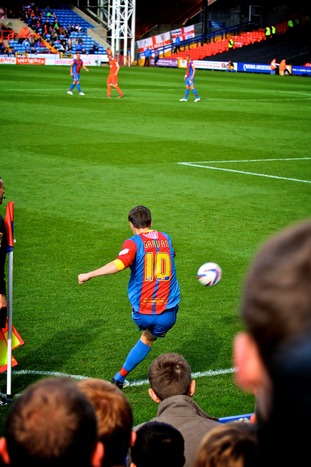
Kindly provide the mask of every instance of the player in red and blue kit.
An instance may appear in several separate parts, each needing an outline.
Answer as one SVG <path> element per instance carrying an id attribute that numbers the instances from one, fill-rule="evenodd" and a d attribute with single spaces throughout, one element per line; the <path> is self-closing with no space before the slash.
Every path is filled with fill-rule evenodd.
<path id="1" fill-rule="evenodd" d="M 73 81 L 67 93 L 68 94 L 73 95 L 72 91 L 76 86 L 80 95 L 84 95 L 84 94 L 81 89 L 80 84 L 80 71 L 82 67 L 87 72 L 89 71 L 87 67 L 84 64 L 81 58 L 80 57 L 80 53 L 76 53 L 76 59 L 73 60 L 71 64 L 70 71 L 71 76 Z"/>
<path id="2" fill-rule="evenodd" d="M 194 85 L 195 74 L 196 70 L 192 60 L 190 60 L 190 56 L 189 55 L 186 57 L 187 61 L 187 70 L 184 78 L 186 87 L 184 97 L 178 100 L 183 101 L 187 103 L 190 90 L 191 89 L 195 96 L 195 98 L 194 102 L 199 102 L 200 98 L 196 89 Z"/>
<path id="3" fill-rule="evenodd" d="M 131 229 L 134 235 L 123 243 L 122 249 L 117 258 L 98 269 L 78 276 L 79 285 L 94 277 L 116 273 L 130 267 L 131 273 L 128 288 L 128 295 L 132 310 L 132 318 L 142 333 L 139 340 L 130 351 L 121 369 L 112 379 L 112 383 L 122 388 L 129 383 L 124 379 L 148 354 L 154 341 L 159 337 L 165 337 L 166 333 L 175 325 L 180 299 L 180 287 L 176 276 L 175 259 L 175 254 L 170 236 L 165 233 L 151 229 L 152 221 L 150 210 L 144 206 L 137 206 L 127 214 Z"/>

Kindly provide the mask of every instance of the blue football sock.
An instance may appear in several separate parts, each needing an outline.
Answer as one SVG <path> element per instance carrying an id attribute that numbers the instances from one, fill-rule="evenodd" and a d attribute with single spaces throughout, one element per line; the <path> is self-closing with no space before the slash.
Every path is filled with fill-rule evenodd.
<path id="1" fill-rule="evenodd" d="M 151 347 L 145 344 L 139 339 L 135 345 L 130 351 L 127 357 L 122 369 L 124 369 L 127 373 L 127 374 L 135 368 L 148 354 L 151 348 Z M 120 374 L 120 372 L 119 372 L 115 375 L 114 379 L 116 379 L 122 382 L 124 381 L 125 377 Z"/>
<path id="2" fill-rule="evenodd" d="M 187 99 L 188 99 L 189 91 L 189 90 L 188 88 L 185 92 L 184 98 Z"/>
<path id="3" fill-rule="evenodd" d="M 81 92 L 80 84 L 77 84 L 76 86 L 79 92 Z"/>

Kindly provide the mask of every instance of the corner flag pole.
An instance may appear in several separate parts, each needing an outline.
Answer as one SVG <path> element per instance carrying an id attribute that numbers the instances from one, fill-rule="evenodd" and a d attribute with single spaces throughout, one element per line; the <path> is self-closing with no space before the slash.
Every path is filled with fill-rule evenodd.
<path id="1" fill-rule="evenodd" d="M 13 324 L 12 315 L 13 287 L 13 259 L 14 237 L 14 201 L 12 201 L 7 204 L 5 219 L 5 224 L 7 240 L 8 248 L 7 252 L 8 256 L 8 329 L 7 352 L 7 395 L 11 395 L 12 364 L 12 328 Z"/>

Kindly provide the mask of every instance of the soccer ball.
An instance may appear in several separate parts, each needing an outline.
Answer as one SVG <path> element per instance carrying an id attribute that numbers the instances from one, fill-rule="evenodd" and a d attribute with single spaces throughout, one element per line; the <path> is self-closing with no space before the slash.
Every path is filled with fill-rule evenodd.
<path id="1" fill-rule="evenodd" d="M 221 279 L 222 275 L 222 270 L 220 266 L 216 263 L 212 262 L 208 262 L 204 264 L 198 269 L 197 276 L 197 278 L 200 284 L 211 287 L 212 286 L 216 286 L 214 285 L 218 284 Z"/>

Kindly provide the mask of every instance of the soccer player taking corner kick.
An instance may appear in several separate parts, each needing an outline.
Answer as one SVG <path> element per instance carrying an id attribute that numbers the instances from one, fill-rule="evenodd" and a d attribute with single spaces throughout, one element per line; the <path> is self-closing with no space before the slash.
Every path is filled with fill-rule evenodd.
<path id="1" fill-rule="evenodd" d="M 147 207 L 139 205 L 130 210 L 128 214 L 128 221 L 134 236 L 125 240 L 121 250 L 116 259 L 93 271 L 78 275 L 78 283 L 82 284 L 94 277 L 117 273 L 129 267 L 131 271 L 128 287 L 128 296 L 132 309 L 132 319 L 142 333 L 136 344 L 130 351 L 120 371 L 115 374 L 111 382 L 121 389 L 129 384 L 124 378 L 141 362 L 146 358 L 154 341 L 160 337 L 165 337 L 166 333 L 175 325 L 180 299 L 180 289 L 176 274 L 175 261 L 175 253 L 170 236 L 164 232 L 160 232 L 151 228 L 152 222 L 151 212 Z"/>

